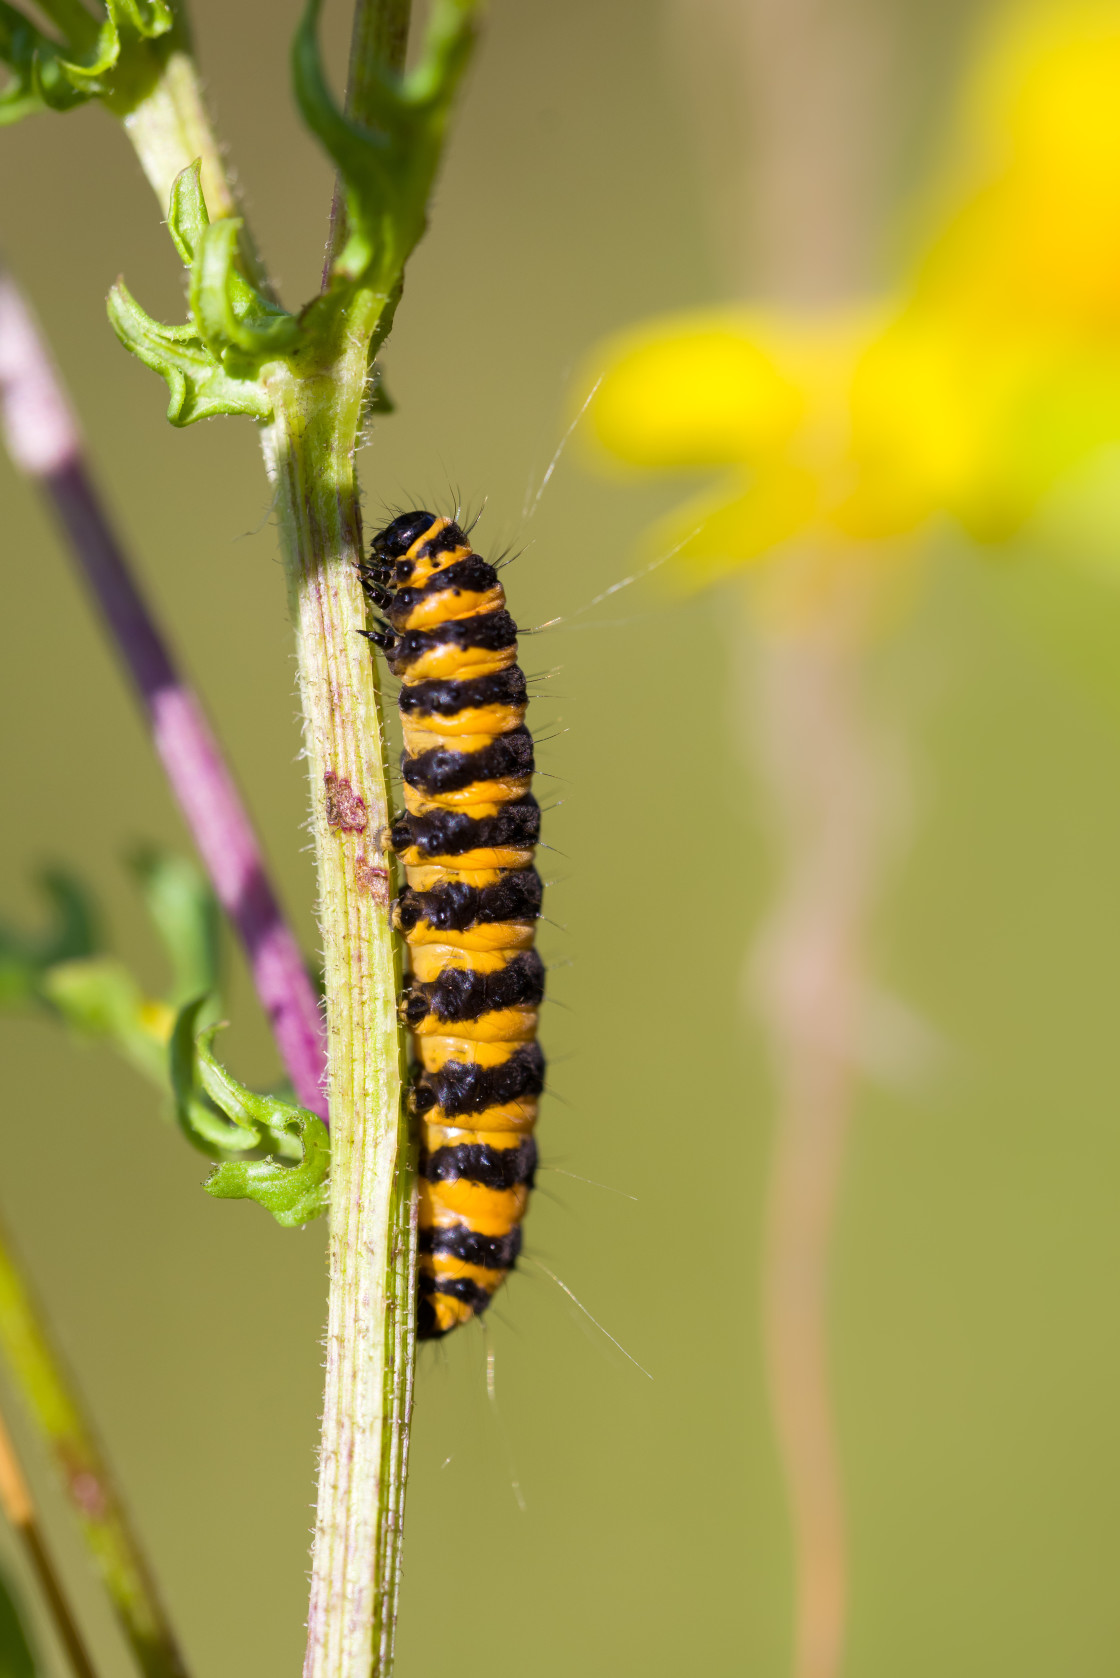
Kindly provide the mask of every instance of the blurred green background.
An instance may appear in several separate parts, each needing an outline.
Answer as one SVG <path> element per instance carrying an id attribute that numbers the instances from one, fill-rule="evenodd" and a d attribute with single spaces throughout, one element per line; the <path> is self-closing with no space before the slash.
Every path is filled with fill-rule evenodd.
<path id="1" fill-rule="evenodd" d="M 459 1675 L 787 1672 L 792 1585 L 787 1526 L 762 1382 L 756 1293 L 769 1124 L 766 1062 L 741 1002 L 743 958 L 771 879 L 735 710 L 734 597 L 670 598 L 639 587 L 525 644 L 526 669 L 561 667 L 533 721 L 566 729 L 541 754 L 560 804 L 548 817 L 546 957 L 557 962 L 544 1040 L 554 1067 L 528 1244 L 651 1373 L 648 1381 L 536 1271 L 514 1277 L 486 1326 L 422 1353 L 418 1386 L 400 1644 L 401 1678 L 454 1668 Z M 878 661 L 881 714 L 908 752 L 906 833 L 880 916 L 879 970 L 939 1043 L 928 1072 L 905 1091 L 862 1090 L 836 1241 L 832 1326 L 853 1567 L 849 1672 L 868 1678 L 1115 1673 L 1120 1655 L 1120 1036 L 1120 601 L 1107 583 L 1030 560 L 990 563 L 946 550 Z M 720 296 L 688 107 L 661 10 L 643 0 L 496 0 L 440 187 L 432 231 L 415 258 L 384 367 L 400 412 L 378 424 L 361 464 L 371 528 L 389 506 L 487 502 L 479 548 L 525 547 L 506 582 L 523 625 L 575 611 L 629 570 L 637 534 L 672 490 L 598 482 L 567 454 L 531 519 L 523 511 L 567 423 L 572 374 L 598 336 L 635 318 Z M 116 1459 L 200 1678 L 296 1670 L 301 1656 L 325 1297 L 322 1226 L 285 1234 L 255 1208 L 207 1200 L 203 1172 L 133 1075 L 36 1020 L 2 1020 L 6 1103 L 1 1200 Z M 124 138 L 98 108 L 7 130 L 0 143 L 0 245 L 42 315 L 145 580 L 220 725 L 308 948 L 315 946 L 292 651 L 268 498 L 251 425 L 228 421 L 172 432 L 156 381 L 116 345 L 102 300 L 119 271 L 153 315 L 179 318 L 179 266 Z M 46 858 L 80 869 L 102 894 L 118 948 L 158 979 L 158 959 L 120 862 L 138 838 L 186 844 L 126 690 L 39 505 L 0 459 L 4 541 L 2 909 L 34 918 L 33 871 Z M 196 0 L 200 56 L 263 243 L 289 299 L 317 284 L 330 176 L 288 108 L 286 57 L 298 7 Z M 899 8 L 895 190 L 903 193 L 978 8 Z M 108 1673 L 130 1670 L 46 1475 L 37 1479 Z M 276 1071 L 243 971 L 235 966 L 229 1060 L 249 1082 Z M 336 2 L 327 22 L 340 63 L 347 19 Z M 497 1415 L 486 1398 L 486 1348 L 496 1356 Z"/>

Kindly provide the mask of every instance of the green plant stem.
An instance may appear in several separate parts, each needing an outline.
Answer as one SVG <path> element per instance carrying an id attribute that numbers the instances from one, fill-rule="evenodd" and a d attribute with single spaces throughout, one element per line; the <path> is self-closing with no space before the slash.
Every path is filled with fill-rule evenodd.
<path id="1" fill-rule="evenodd" d="M 410 1288 L 402 1291 L 391 1280 L 406 1259 L 411 1210 L 402 1109 L 401 1035 L 397 1014 L 399 959 L 389 920 L 389 878 L 379 841 L 390 819 L 376 667 L 360 634 L 366 610 L 356 571 L 363 545 L 352 459 L 366 375 L 366 345 L 382 303 L 369 298 L 364 321 L 359 306 L 348 311 L 340 358 L 315 376 L 295 380 L 285 373 L 269 386 L 278 416 L 265 435 L 297 636 L 319 876 L 319 913 L 325 958 L 332 1151 L 329 1321 L 319 1489 L 308 1638 L 306 1678 L 363 1678 L 391 1648 L 404 1451 L 408 1420 Z M 400 1475 L 387 1477 L 382 1465 L 396 1462 Z"/>
<path id="2" fill-rule="evenodd" d="M 117 111 L 164 216 L 167 212 L 175 178 L 198 157 L 202 162 L 202 186 L 211 220 L 243 214 L 238 195 L 226 169 L 222 151 L 205 102 L 196 63 L 187 49 L 171 50 L 156 81 L 133 104 Z M 240 245 L 247 275 L 263 294 L 274 299 L 275 294 L 247 223 L 243 225 Z"/>
<path id="3" fill-rule="evenodd" d="M 368 111 L 373 80 L 378 66 L 402 69 L 406 59 L 411 13 L 411 0 L 356 0 L 352 27 L 346 96 L 346 111 L 362 121 Z M 323 273 L 323 289 L 327 286 L 332 264 L 345 242 L 346 226 L 341 181 L 335 187 L 332 203 L 326 255 Z"/>
<path id="4" fill-rule="evenodd" d="M 124 125 L 155 195 L 166 212 L 175 178 L 185 165 L 199 156 L 202 160 L 202 185 L 212 218 L 237 214 L 236 201 L 205 106 L 194 60 L 183 50 L 171 53 L 162 74 L 151 90 L 123 115 Z"/>
<path id="5" fill-rule="evenodd" d="M 0 1228 L 0 1348 L 13 1381 L 38 1432 L 55 1463 L 104 1586 L 145 1678 L 184 1678 L 186 1668 L 148 1568 L 117 1493 L 111 1473 L 59 1357 L 49 1341 L 41 1314 Z"/>
<path id="6" fill-rule="evenodd" d="M 276 363 L 264 372 L 276 417 L 262 429 L 266 463 L 273 485 L 297 643 L 319 881 L 319 919 L 325 958 L 332 1158 L 327 1359 L 305 1678 L 387 1678 L 392 1666 L 414 1360 L 415 1176 L 403 1107 L 403 1036 L 397 1013 L 401 956 L 389 922 L 389 864 L 380 845 L 389 823 L 388 778 L 376 668 L 360 633 L 367 617 L 358 575 L 363 540 L 354 459 L 369 374 L 369 345 L 376 331 L 385 331 L 399 287 L 382 292 L 360 289 L 334 323 L 331 349 L 314 366 Z M 167 79 L 133 112 L 129 132 L 165 210 L 171 181 L 198 154 L 216 175 L 223 162 L 204 115 L 195 74 L 170 60 Z M 347 107 L 360 121 L 375 57 L 400 62 L 407 32 L 408 0 L 357 0 Z"/>

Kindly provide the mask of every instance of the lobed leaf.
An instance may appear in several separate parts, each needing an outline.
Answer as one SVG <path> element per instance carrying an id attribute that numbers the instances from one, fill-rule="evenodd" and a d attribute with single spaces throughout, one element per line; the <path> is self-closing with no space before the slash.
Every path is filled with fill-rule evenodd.
<path id="1" fill-rule="evenodd" d="M 218 414 L 244 413 L 261 420 L 271 417 L 271 401 L 258 376 L 263 365 L 297 348 L 302 336 L 301 321 L 259 294 L 240 268 L 238 238 L 243 223 L 235 217 L 210 220 L 201 185 L 201 159 L 197 159 L 177 176 L 170 196 L 168 226 L 177 251 L 190 272 L 191 321 L 173 328 L 150 319 L 120 281 L 111 291 L 108 305 L 111 322 L 127 349 L 167 380 L 170 396 L 167 418 L 178 427 Z"/>
<path id="2" fill-rule="evenodd" d="M 318 1116 L 300 1108 L 298 1118 L 292 1121 L 293 1134 L 297 1134 L 302 1156 L 298 1164 L 284 1164 L 274 1158 L 245 1161 L 229 1161 L 217 1167 L 205 1185 L 205 1191 L 216 1198 L 251 1200 L 264 1207 L 281 1226 L 290 1228 L 306 1224 L 326 1211 L 329 1203 L 329 1183 L 330 1147 L 326 1127 Z"/>
<path id="3" fill-rule="evenodd" d="M 200 335 L 215 358 L 231 368 L 244 366 L 250 378 L 264 360 L 274 359 L 295 347 L 300 337 L 300 324 L 294 316 L 265 302 L 237 269 L 238 235 L 242 225 L 240 218 L 224 218 L 201 229 L 191 266 L 190 306 Z"/>
<path id="4" fill-rule="evenodd" d="M 77 0 L 39 0 L 39 8 L 58 29 L 60 40 L 48 36 L 6 0 L 0 9 L 0 62 L 7 66 L 11 77 L 0 98 L 0 124 L 42 109 L 66 111 L 95 97 L 119 96 L 128 85 L 139 91 L 149 81 L 153 65 L 147 43 L 172 32 L 176 20 L 168 0 L 106 0 L 97 17 Z"/>
<path id="5" fill-rule="evenodd" d="M 118 31 L 131 29 L 143 38 L 156 38 L 170 31 L 174 24 L 174 15 L 172 7 L 166 0 L 106 0 L 108 12 Z"/>
<path id="6" fill-rule="evenodd" d="M 259 1129 L 235 1113 L 227 1116 L 207 1098 L 199 1080 L 198 1028 L 201 1014 L 212 1000 L 207 994 L 191 999 L 177 1014 L 169 1040 L 167 1065 L 175 1106 L 176 1119 L 184 1135 L 192 1145 L 212 1158 L 222 1157 L 231 1152 L 244 1152 L 259 1146 L 261 1139 Z"/>
<path id="7" fill-rule="evenodd" d="M 34 935 L 0 924 L 0 1005 L 41 1004 L 84 1039 L 107 1043 L 166 1093 L 170 1091 L 167 1047 L 181 997 L 215 989 L 218 971 L 219 924 L 217 905 L 207 881 L 193 862 L 151 849 L 133 859 L 148 910 L 168 956 L 173 978 L 168 1001 L 148 995 L 127 967 L 104 950 L 92 902 L 81 883 L 62 871 L 47 871 L 41 883 L 53 906 L 51 921 L 43 932 Z"/>
<path id="8" fill-rule="evenodd" d="M 270 1150 L 269 1158 L 224 1160 L 204 1186 L 215 1198 L 248 1199 L 263 1205 L 285 1228 L 306 1223 L 326 1209 L 329 1144 L 326 1128 L 317 1116 L 275 1095 L 256 1094 L 238 1081 L 213 1055 L 212 1044 L 218 1025 L 198 1033 L 198 1017 L 208 998 L 199 997 L 181 1010 L 172 1035 L 170 1065 L 180 1125 L 194 1146 L 219 1158 L 233 1152 L 245 1153 L 263 1146 Z"/>
<path id="9" fill-rule="evenodd" d="M 92 905 L 80 883 L 60 871 L 46 873 L 42 884 L 54 907 L 50 924 L 37 935 L 0 925 L 0 1003 L 42 1003 L 84 1040 L 106 1043 L 173 1099 L 176 1121 L 191 1145 L 221 1164 L 204 1186 L 214 1197 L 256 1200 L 286 1227 L 306 1223 L 326 1209 L 330 1148 L 323 1121 L 283 1095 L 254 1093 L 235 1078 L 213 1054 L 215 994 L 218 971 L 219 920 L 216 901 L 204 876 L 193 862 L 151 849 L 135 854 L 131 864 L 173 971 L 170 1000 L 151 998 L 123 963 L 100 949 Z M 2 1586 L 0 1581 L 0 1678 L 5 1678 Z"/>
<path id="10" fill-rule="evenodd" d="M 123 345 L 166 381 L 169 389 L 168 420 L 179 427 L 221 414 L 246 414 L 263 421 L 271 417 L 272 407 L 266 390 L 255 378 L 236 377 L 228 373 L 199 336 L 193 322 L 172 328 L 156 322 L 135 302 L 121 281 L 110 290 L 108 305 L 109 318 Z"/>

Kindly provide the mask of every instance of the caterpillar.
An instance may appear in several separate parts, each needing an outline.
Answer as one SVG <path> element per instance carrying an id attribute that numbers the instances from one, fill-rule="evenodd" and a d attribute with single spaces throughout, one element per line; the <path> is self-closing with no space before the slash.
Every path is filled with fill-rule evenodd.
<path id="1" fill-rule="evenodd" d="M 533 945 L 543 886 L 533 862 L 541 811 L 530 790 L 534 766 L 533 741 L 526 727 L 527 685 L 517 661 L 517 634 L 496 569 L 472 551 L 466 535 L 452 520 L 418 510 L 398 516 L 373 539 L 369 563 L 360 572 L 366 594 L 384 615 L 377 630 L 363 632 L 383 651 L 390 671 L 401 678 L 403 810 L 390 829 L 389 844 L 403 865 L 406 882 L 392 907 L 393 922 L 408 944 L 410 971 L 400 1004 L 417 1059 L 408 1100 L 420 1127 L 417 1332 L 420 1339 L 435 1339 L 483 1312 L 516 1261 L 537 1158 L 533 1133 L 545 1063 L 536 1039 L 545 968 Z"/>

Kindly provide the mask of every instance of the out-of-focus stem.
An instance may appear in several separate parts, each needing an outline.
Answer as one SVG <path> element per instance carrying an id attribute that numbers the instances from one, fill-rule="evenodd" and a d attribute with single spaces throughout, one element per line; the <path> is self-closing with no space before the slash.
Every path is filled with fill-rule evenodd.
<path id="1" fill-rule="evenodd" d="M 777 1109 L 766 1227 L 763 1290 L 768 1382 L 790 1498 L 797 1584 L 793 1678 L 835 1678 L 842 1666 L 847 1574 L 842 1488 L 830 1399 L 827 1322 L 829 1245 L 853 1100 L 859 1037 L 866 1016 L 864 942 L 878 849 L 877 774 L 861 698 L 862 590 L 855 578 L 850 587 L 777 622 L 765 612 L 752 652 L 756 680 L 751 710 L 760 774 L 776 822 L 781 878 L 775 909 L 760 939 L 755 973 L 773 1056 Z"/>
<path id="2" fill-rule="evenodd" d="M 120 1623 L 145 1678 L 185 1678 L 186 1668 L 152 1577 L 115 1488 L 113 1478 L 60 1359 L 50 1343 L 40 1314 L 4 1235 L 0 1229 L 0 1351 L 37 1432 L 53 1460 L 78 1519 L 87 1546 Z M 9 1482 L 14 1497 L 19 1485 Z"/>
<path id="3" fill-rule="evenodd" d="M 750 230 L 752 287 L 788 305 L 814 307 L 857 294 L 874 268 L 877 200 L 883 163 L 877 132 L 889 32 L 884 7 L 869 0 L 719 0 L 738 13 L 747 107 L 756 144 L 742 176 L 745 190 L 740 226 Z"/>
<path id="4" fill-rule="evenodd" d="M 321 1012 L 296 939 L 284 917 L 246 808 L 198 699 L 175 666 L 170 650 L 141 592 L 91 476 L 68 401 L 34 321 L 10 276 L 0 271 L 0 413 L 11 459 L 37 484 L 66 537 L 69 553 L 99 606 L 119 656 L 131 674 L 148 717 L 155 746 L 220 901 L 242 941 L 257 990 L 300 1103 L 326 1118 L 325 1053 Z"/>
<path id="5" fill-rule="evenodd" d="M 853 1100 L 854 1068 L 864 1018 L 863 944 L 877 858 L 877 787 L 860 694 L 866 579 L 858 550 L 827 556 L 778 552 L 768 560 L 783 601 L 755 612 L 753 657 L 758 680 L 747 706 L 765 793 L 773 805 L 781 886 L 757 962 L 775 1072 L 776 1108 L 763 1281 L 767 1374 L 790 1502 L 796 1576 L 793 1678 L 838 1678 L 843 1664 L 847 1581 L 846 1534 L 829 1380 L 826 1307 L 831 1233 Z M 737 229 L 731 261 L 737 290 L 766 295 L 780 310 L 835 307 L 865 293 L 874 270 L 886 54 L 890 46 L 889 9 L 875 0 L 678 0 L 702 126 L 718 125 L 725 156 L 731 138 L 738 162 L 716 218 L 717 237 Z M 728 136 L 709 88 L 714 51 L 738 84 L 726 106 L 746 117 L 738 135 Z"/>
<path id="6" fill-rule="evenodd" d="M 19 1538 L 41 1590 L 56 1630 L 78 1678 L 96 1678 L 96 1673 L 61 1581 L 44 1541 L 38 1515 L 11 1436 L 2 1417 L 0 1417 L 0 1507 Z"/>

